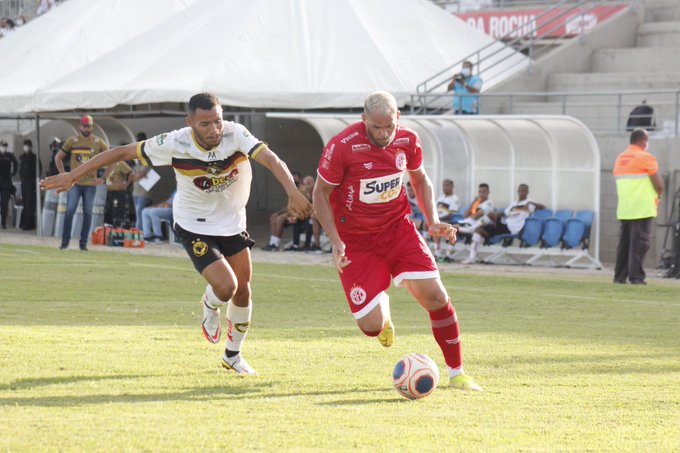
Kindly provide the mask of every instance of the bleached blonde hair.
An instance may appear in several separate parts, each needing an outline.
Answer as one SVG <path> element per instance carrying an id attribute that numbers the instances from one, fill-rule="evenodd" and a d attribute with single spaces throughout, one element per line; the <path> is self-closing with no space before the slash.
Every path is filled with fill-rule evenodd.
<path id="1" fill-rule="evenodd" d="M 397 103 L 395 97 L 390 93 L 386 91 L 377 91 L 368 95 L 365 101 L 364 108 L 364 115 L 378 114 L 388 116 L 395 115 L 398 111 Z"/>

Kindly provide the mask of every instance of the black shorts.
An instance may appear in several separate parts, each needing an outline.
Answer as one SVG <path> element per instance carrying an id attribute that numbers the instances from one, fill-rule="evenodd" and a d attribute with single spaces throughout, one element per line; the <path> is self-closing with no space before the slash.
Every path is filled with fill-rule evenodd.
<path id="1" fill-rule="evenodd" d="M 499 217 L 497 222 L 484 225 L 482 228 L 488 233 L 488 237 L 492 237 L 492 236 L 504 234 L 511 234 L 506 224 L 501 221 L 501 217 Z"/>
<path id="2" fill-rule="evenodd" d="M 246 231 L 236 235 L 230 236 L 213 236 L 200 234 L 191 232 L 184 229 L 179 225 L 175 223 L 174 227 L 175 233 L 180 239 L 196 270 L 200 273 L 209 265 L 225 257 L 229 257 L 234 255 L 247 248 L 252 248 L 255 243 Z"/>

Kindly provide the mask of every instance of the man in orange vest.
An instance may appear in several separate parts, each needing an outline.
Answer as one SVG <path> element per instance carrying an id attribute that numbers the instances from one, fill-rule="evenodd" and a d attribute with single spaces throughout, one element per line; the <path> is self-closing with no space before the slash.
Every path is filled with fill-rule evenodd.
<path id="1" fill-rule="evenodd" d="M 621 223 L 620 238 L 617 250 L 614 283 L 626 283 L 627 279 L 632 284 L 646 284 L 643 266 L 645 257 L 651 245 L 651 235 L 653 220 L 657 215 L 659 199 L 663 191 L 663 183 L 658 171 L 658 163 L 655 157 L 647 151 L 649 137 L 646 129 L 638 128 L 631 133 L 628 147 L 617 157 L 613 172 L 616 182 L 618 199 L 617 218 Z"/>

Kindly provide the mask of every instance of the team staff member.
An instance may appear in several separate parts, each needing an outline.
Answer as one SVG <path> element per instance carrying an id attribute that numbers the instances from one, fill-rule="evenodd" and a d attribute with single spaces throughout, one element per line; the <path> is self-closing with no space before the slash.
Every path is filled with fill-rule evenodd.
<path id="1" fill-rule="evenodd" d="M 455 242 L 455 229 L 449 224 L 439 222 L 434 200 L 432 184 L 424 171 L 419 137 L 414 131 L 398 125 L 400 114 L 394 97 L 388 92 L 374 92 L 366 98 L 362 121 L 351 125 L 330 140 L 322 153 L 313 198 L 318 219 L 331 241 L 334 260 L 351 310 L 359 328 L 368 336 L 376 336 L 383 346 L 390 347 L 395 337 L 394 326 L 390 318 L 389 299 L 386 293 L 392 278 L 397 286 L 403 285 L 429 313 L 433 334 L 443 353 L 453 388 L 482 391 L 471 377 L 463 373 L 458 321 L 430 250 L 409 219 L 410 209 L 403 183 L 406 170 L 432 236 L 441 236 Z"/>
<path id="2" fill-rule="evenodd" d="M 102 179 L 98 178 L 95 171 L 88 172 L 78 172 L 79 178 L 70 188 L 67 195 L 67 206 L 64 219 L 62 238 L 60 249 L 67 249 L 71 240 L 73 218 L 78 206 L 80 199 L 82 199 L 83 218 L 79 246 L 81 251 L 87 251 L 87 246 L 91 224 L 93 206 L 97 185 L 103 183 Z M 64 159 L 69 157 L 71 170 L 73 170 L 83 165 L 94 157 L 109 148 L 103 140 L 92 133 L 93 127 L 93 118 L 89 115 L 82 115 L 80 122 L 80 134 L 67 139 L 55 157 L 55 164 L 60 174 L 65 172 Z"/>
<path id="3" fill-rule="evenodd" d="M 288 210 L 299 218 L 307 217 L 311 211 L 311 205 L 295 185 L 286 164 L 262 142 L 253 136 L 243 125 L 223 120 L 222 108 L 217 97 L 209 93 L 200 93 L 191 97 L 188 106 L 187 127 L 139 142 L 114 148 L 94 158 L 72 172 L 47 178 L 40 184 L 43 189 L 68 190 L 83 173 L 124 160 L 138 159 L 145 165 L 173 165 L 178 186 L 172 208 L 176 235 L 180 238 L 196 269 L 208 283 L 202 302 L 203 306 L 203 333 L 210 342 L 217 343 L 220 339 L 220 307 L 227 305 L 228 332 L 225 352 L 222 357 L 224 367 L 237 373 L 249 375 L 256 374 L 240 353 L 250 324 L 252 308 L 250 284 L 252 273 L 250 250 L 253 244 L 246 230 L 246 206 L 250 192 L 252 174 L 249 157 L 268 168 L 282 185 L 289 198 Z"/>
<path id="4" fill-rule="evenodd" d="M 655 157 L 647 151 L 649 138 L 646 129 L 638 128 L 631 133 L 628 147 L 616 159 L 613 173 L 615 177 L 618 197 L 617 218 L 621 223 L 614 279 L 614 283 L 626 283 L 627 279 L 632 284 L 645 284 L 646 273 L 643 268 L 644 261 L 651 244 L 651 233 L 654 219 L 657 215 L 659 198 L 663 192 L 663 182 L 658 172 L 658 163 Z"/>
<path id="5" fill-rule="evenodd" d="M 0 142 L 0 211 L 1 225 L 2 229 L 7 229 L 6 223 L 9 212 L 9 202 L 10 198 L 15 192 L 13 178 L 16 174 L 18 170 L 18 163 L 14 154 L 8 151 L 8 144 L 5 142 Z"/>

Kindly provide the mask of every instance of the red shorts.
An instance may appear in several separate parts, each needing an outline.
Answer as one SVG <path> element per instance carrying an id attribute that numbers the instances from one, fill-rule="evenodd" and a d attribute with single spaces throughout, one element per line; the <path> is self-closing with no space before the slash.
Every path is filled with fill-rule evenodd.
<path id="1" fill-rule="evenodd" d="M 348 235 L 342 238 L 346 248 L 346 256 L 352 262 L 339 274 L 351 311 L 356 320 L 366 315 L 381 302 L 384 293 L 389 287 L 391 277 L 397 287 L 405 279 L 426 279 L 439 277 L 439 272 L 436 263 L 429 248 L 411 221 L 405 218 L 386 229 L 380 236 L 372 235 Z"/>

